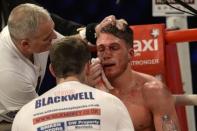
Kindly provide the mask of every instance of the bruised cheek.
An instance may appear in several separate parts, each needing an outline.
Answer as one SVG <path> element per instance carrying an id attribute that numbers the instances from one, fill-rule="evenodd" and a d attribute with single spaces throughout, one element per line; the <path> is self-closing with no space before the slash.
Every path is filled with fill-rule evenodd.
<path id="1" fill-rule="evenodd" d="M 119 57 L 118 58 L 118 63 L 119 69 L 123 69 L 123 70 L 127 67 L 129 59 L 128 55 L 124 54 L 126 55 L 123 55 Z"/>

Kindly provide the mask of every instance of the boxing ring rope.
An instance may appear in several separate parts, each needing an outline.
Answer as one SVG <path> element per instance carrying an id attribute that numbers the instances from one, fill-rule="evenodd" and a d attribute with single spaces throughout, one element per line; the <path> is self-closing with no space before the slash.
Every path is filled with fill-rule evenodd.
<path id="1" fill-rule="evenodd" d="M 175 44 L 179 42 L 190 42 L 197 41 L 197 29 L 180 29 L 182 30 L 178 30 L 166 31 L 165 36 L 165 38 L 164 38 L 166 42 L 166 44 Z"/>

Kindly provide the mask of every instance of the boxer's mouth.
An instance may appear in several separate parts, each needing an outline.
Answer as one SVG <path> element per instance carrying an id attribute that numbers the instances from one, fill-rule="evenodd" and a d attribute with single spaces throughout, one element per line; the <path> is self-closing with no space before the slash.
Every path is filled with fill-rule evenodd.
<path id="1" fill-rule="evenodd" d="M 102 64 L 103 68 L 110 67 L 115 65 L 115 63 L 104 63 Z"/>

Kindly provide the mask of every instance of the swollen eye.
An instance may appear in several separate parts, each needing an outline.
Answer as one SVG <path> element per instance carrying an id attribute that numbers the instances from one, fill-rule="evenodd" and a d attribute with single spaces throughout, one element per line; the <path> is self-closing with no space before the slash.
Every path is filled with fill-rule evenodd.
<path id="1" fill-rule="evenodd" d="M 98 46 L 97 51 L 102 52 L 105 50 L 104 47 L 99 47 Z"/>

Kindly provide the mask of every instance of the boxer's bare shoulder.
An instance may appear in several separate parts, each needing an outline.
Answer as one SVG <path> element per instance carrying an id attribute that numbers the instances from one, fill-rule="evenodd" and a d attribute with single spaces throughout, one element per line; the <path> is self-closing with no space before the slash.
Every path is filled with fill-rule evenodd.
<path id="1" fill-rule="evenodd" d="M 152 117 L 151 111 L 147 106 L 143 96 L 143 84 L 154 79 L 153 77 L 145 74 L 133 71 L 132 76 L 132 80 L 130 90 L 129 92 L 119 92 L 115 90 L 119 88 L 115 88 L 111 93 L 117 96 L 123 101 L 127 108 L 132 118 L 133 123 L 136 130 L 143 131 L 149 131 L 154 130 L 154 123 Z M 123 88 L 129 88 L 127 87 L 120 87 Z"/>
<path id="2" fill-rule="evenodd" d="M 120 98 L 124 103 L 126 105 L 129 112 L 132 118 L 132 120 L 134 124 L 135 129 L 141 131 L 151 131 L 160 126 L 161 129 L 162 123 L 162 113 L 165 114 L 169 114 L 174 116 L 173 102 L 172 96 L 163 84 L 163 83 L 156 79 L 155 77 L 145 74 L 134 71 L 132 71 L 132 80 L 130 90 L 129 92 L 119 92 L 115 90 L 110 93 L 112 93 Z M 123 88 L 128 88 L 126 87 L 120 87 Z M 169 109 L 169 106 L 173 106 L 171 107 Z"/>

